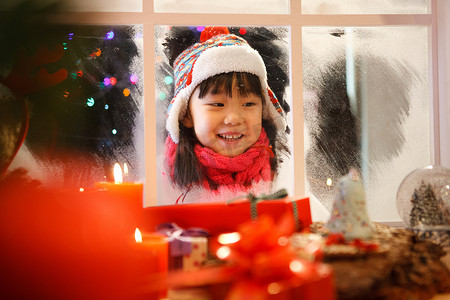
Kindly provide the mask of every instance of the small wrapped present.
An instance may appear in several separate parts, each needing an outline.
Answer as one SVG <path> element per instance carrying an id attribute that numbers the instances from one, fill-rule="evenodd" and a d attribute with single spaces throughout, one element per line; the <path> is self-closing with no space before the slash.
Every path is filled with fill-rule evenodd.
<path id="1" fill-rule="evenodd" d="M 206 230 L 199 228 L 192 228 L 184 229 L 173 223 L 163 223 L 157 226 L 156 231 L 169 237 L 169 270 L 177 269 L 181 269 L 185 271 L 192 271 L 198 269 L 207 258 L 208 256 L 208 238 L 209 234 Z"/>
<path id="2" fill-rule="evenodd" d="M 222 234 L 210 240 L 210 250 L 222 264 L 201 268 L 193 272 L 170 272 L 168 279 L 168 286 L 174 299 L 194 299 L 192 295 L 201 295 L 201 299 L 228 300 L 259 299 L 264 300 L 281 299 L 285 300 L 292 299 L 313 300 L 311 299 L 335 300 L 334 279 L 332 269 L 327 265 L 320 262 L 308 261 L 298 257 L 289 244 L 289 237 L 294 230 L 288 212 L 276 224 L 270 215 L 260 215 L 256 221 L 248 221 L 238 226 L 236 232 Z"/>
<path id="3" fill-rule="evenodd" d="M 173 222 L 184 228 L 195 227 L 205 228 L 212 236 L 226 232 L 236 231 L 239 224 L 254 219 L 263 214 L 270 215 L 276 223 L 286 212 L 290 217 L 290 221 L 297 231 L 309 226 L 312 223 L 309 198 L 307 197 L 289 197 L 285 194 L 280 198 L 272 198 L 268 196 L 258 198 L 252 195 L 242 198 L 226 202 L 207 203 L 197 204 L 184 204 L 150 207 L 144 208 L 144 221 L 145 225 L 148 230 L 154 230 L 156 226 L 162 223 Z"/>

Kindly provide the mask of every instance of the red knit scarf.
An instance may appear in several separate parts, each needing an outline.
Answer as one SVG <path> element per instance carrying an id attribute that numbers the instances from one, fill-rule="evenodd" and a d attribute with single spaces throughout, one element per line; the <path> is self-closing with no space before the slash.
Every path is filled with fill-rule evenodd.
<path id="1" fill-rule="evenodd" d="M 227 157 L 219 154 L 208 148 L 204 147 L 196 143 L 194 150 L 200 165 L 199 167 L 206 177 L 202 183 L 205 188 L 211 189 L 210 182 L 219 186 L 226 186 L 234 190 L 246 190 L 252 183 L 256 183 L 260 181 L 271 181 L 272 175 L 270 164 L 270 157 L 273 155 L 266 132 L 262 129 L 259 138 L 252 146 L 243 153 L 235 157 Z M 166 140 L 166 158 L 170 173 L 173 179 L 176 149 L 177 145 L 172 140 L 169 135 Z"/>

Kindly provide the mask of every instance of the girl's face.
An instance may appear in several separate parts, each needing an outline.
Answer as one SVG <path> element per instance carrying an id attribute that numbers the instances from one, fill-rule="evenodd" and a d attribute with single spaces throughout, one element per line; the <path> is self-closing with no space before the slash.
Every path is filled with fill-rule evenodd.
<path id="1" fill-rule="evenodd" d="M 243 153 L 257 141 L 261 133 L 262 121 L 262 98 L 250 92 L 247 96 L 241 96 L 239 92 L 234 87 L 231 97 L 222 92 L 216 94 L 208 93 L 199 99 L 199 87 L 197 87 L 190 98 L 188 114 L 182 122 L 184 126 L 194 129 L 197 138 L 201 144 L 217 153 L 227 157 L 234 157 Z"/>

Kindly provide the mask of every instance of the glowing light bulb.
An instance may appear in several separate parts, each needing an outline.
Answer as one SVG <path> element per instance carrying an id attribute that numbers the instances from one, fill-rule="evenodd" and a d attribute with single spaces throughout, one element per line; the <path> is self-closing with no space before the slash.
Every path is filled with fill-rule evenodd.
<path id="1" fill-rule="evenodd" d="M 95 102 L 94 98 L 91 97 L 87 99 L 87 103 L 86 104 L 90 107 L 92 107 L 95 103 Z"/>
<path id="2" fill-rule="evenodd" d="M 109 105 L 107 104 L 105 104 L 104 108 L 105 106 L 105 110 L 108 110 L 109 109 Z"/>
<path id="3" fill-rule="evenodd" d="M 132 84 L 136 84 L 137 80 L 138 80 L 138 76 L 134 74 L 133 73 L 130 77 L 130 81 Z"/>
<path id="4" fill-rule="evenodd" d="M 108 80 L 110 80 L 111 85 L 115 85 L 117 83 L 117 79 L 114 77 L 112 77 Z"/>
<path id="5" fill-rule="evenodd" d="M 112 129 L 112 134 L 116 135 L 117 134 L 117 130 L 116 129 Z"/>
<path id="6" fill-rule="evenodd" d="M 330 178 L 328 178 L 326 182 L 327 186 L 332 186 L 332 179 Z"/>
<path id="7" fill-rule="evenodd" d="M 173 82 L 173 78 L 171 76 L 167 76 L 164 78 L 164 82 L 168 85 L 172 84 Z"/>
<path id="8" fill-rule="evenodd" d="M 106 38 L 109 39 L 113 39 L 114 37 L 114 32 L 113 31 L 109 31 L 108 33 L 107 31 Z"/>
<path id="9" fill-rule="evenodd" d="M 124 96 L 127 97 L 130 95 L 130 90 L 127 88 L 126 87 L 123 91 Z"/>

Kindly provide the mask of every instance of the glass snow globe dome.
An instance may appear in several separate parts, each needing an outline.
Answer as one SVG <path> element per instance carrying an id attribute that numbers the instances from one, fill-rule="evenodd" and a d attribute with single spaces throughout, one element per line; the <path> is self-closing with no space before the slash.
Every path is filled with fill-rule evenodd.
<path id="1" fill-rule="evenodd" d="M 407 228 L 423 230 L 444 230 L 448 231 L 450 228 L 450 169 L 438 166 L 431 165 L 413 171 L 404 178 L 399 187 L 397 194 L 397 208 L 400 215 Z"/>

